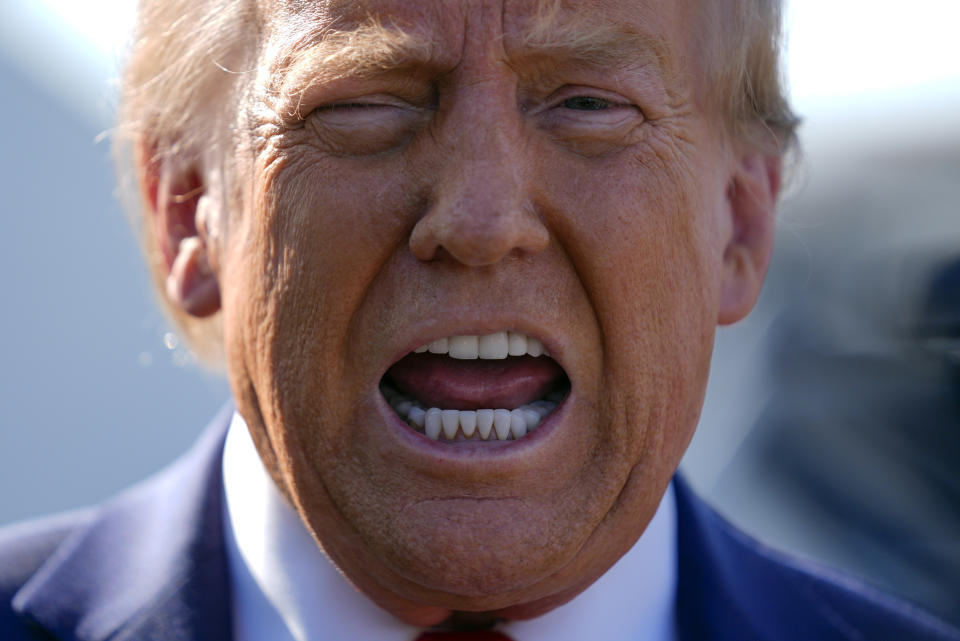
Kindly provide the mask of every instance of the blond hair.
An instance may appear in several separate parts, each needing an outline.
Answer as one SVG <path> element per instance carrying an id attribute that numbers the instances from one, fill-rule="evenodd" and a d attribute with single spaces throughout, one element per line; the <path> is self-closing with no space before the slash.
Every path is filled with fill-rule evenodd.
<path id="1" fill-rule="evenodd" d="M 152 162 L 169 162 L 186 170 L 202 156 L 228 151 L 221 148 L 228 137 L 229 123 L 219 117 L 223 112 L 215 106 L 235 104 L 240 88 L 235 70 L 240 70 L 257 54 L 258 28 L 254 3 L 246 0 L 140 0 L 131 47 L 122 78 L 114 146 L 118 175 L 127 210 L 131 212 L 145 212 L 150 208 L 130 171 L 131 166 Z M 167 298 L 165 283 L 168 268 L 159 237 L 150 222 L 134 214 L 132 221 L 140 236 L 144 253 L 161 305 L 194 351 L 207 365 L 220 365 L 220 314 L 202 320 L 191 316 Z"/>
<path id="2" fill-rule="evenodd" d="M 708 53 L 707 72 L 711 87 L 709 96 L 712 106 L 718 109 L 732 135 L 761 147 L 775 144 L 782 155 L 795 146 L 799 120 L 790 107 L 781 66 L 783 0 L 735 0 L 712 5 L 719 8 L 721 29 L 714 30 L 714 37 L 719 39 Z"/>
<path id="3" fill-rule="evenodd" d="M 237 105 L 245 85 L 239 79 L 256 77 L 255 63 L 264 39 L 255 0 L 140 0 L 134 39 L 122 79 L 115 150 L 120 178 L 127 181 L 132 159 L 140 163 L 161 161 L 187 168 L 215 154 L 227 157 L 232 123 L 217 106 Z M 783 0 L 702 0 L 700 9 L 708 30 L 698 52 L 706 67 L 708 105 L 723 121 L 731 137 L 783 155 L 794 145 L 798 120 L 789 107 L 781 75 L 781 17 Z M 210 365 L 218 361 L 220 345 L 219 314 L 210 319 L 196 319 L 168 301 L 164 284 L 168 267 L 152 226 L 135 218 L 160 301 L 194 350 Z M 152 158 L 131 158 L 149 149 Z M 142 212 L 147 202 L 129 209 Z M 128 196 L 141 190 L 127 189 Z"/>

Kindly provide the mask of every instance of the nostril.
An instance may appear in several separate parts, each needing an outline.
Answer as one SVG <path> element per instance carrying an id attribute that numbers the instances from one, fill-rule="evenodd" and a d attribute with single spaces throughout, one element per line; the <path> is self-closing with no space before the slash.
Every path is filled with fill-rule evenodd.
<path id="1" fill-rule="evenodd" d="M 410 235 L 409 245 L 411 252 L 417 260 L 425 262 L 433 260 L 436 256 L 439 246 L 430 227 L 430 221 L 425 219 L 421 219 L 414 228 Z"/>
<path id="2" fill-rule="evenodd" d="M 545 249 L 549 243 L 549 233 L 544 224 L 532 211 L 509 211 L 487 212 L 478 210 L 476 206 L 464 206 L 455 211 L 444 211 L 439 206 L 430 211 L 415 226 L 411 234 L 409 244 L 412 254 L 419 260 L 426 262 L 446 256 L 464 265 L 478 267 L 495 264 L 514 252 L 531 256 Z"/>

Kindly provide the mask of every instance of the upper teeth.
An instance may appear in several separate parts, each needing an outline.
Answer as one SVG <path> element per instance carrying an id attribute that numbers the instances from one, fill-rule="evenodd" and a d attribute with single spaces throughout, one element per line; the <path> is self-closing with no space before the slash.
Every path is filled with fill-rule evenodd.
<path id="1" fill-rule="evenodd" d="M 455 359 L 505 359 L 509 356 L 549 356 L 541 341 L 517 332 L 503 331 L 485 335 L 463 335 L 441 338 L 415 349 L 415 353 L 429 352 L 435 354 L 446 354 Z"/>

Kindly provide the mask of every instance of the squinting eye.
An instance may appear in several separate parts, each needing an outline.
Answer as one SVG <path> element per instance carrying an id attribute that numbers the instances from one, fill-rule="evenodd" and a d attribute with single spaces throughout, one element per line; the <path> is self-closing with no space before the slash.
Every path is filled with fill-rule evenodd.
<path id="1" fill-rule="evenodd" d="M 388 95 L 377 95 L 319 105 L 309 114 L 308 123 L 317 134 L 316 141 L 320 148 L 334 155 L 349 156 L 371 155 L 402 147 L 422 123 L 429 112 L 412 106 L 407 102 Z"/>
<path id="2" fill-rule="evenodd" d="M 318 108 L 317 111 L 335 111 L 353 109 L 367 109 L 376 108 L 391 107 L 392 105 L 381 104 L 377 103 L 352 102 L 348 103 L 337 103 L 329 105 L 324 105 Z"/>
<path id="3" fill-rule="evenodd" d="M 606 110 L 612 106 L 611 101 L 601 98 L 589 96 L 578 96 L 567 99 L 562 102 L 562 106 L 567 109 L 586 111 L 593 111 Z"/>
<path id="4" fill-rule="evenodd" d="M 592 86 L 563 86 L 541 103 L 542 107 L 534 112 L 539 127 L 548 133 L 559 144 L 579 155 L 587 157 L 601 156 L 618 150 L 635 143 L 645 130 L 641 125 L 646 121 L 641 108 L 626 96 Z"/>

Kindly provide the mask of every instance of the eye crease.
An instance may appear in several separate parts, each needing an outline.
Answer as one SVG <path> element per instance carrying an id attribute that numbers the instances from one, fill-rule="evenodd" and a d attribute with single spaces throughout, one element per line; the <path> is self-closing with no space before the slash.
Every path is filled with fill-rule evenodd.
<path id="1" fill-rule="evenodd" d="M 317 108 L 316 111 L 332 111 L 356 109 L 396 108 L 403 108 L 398 105 L 393 103 L 367 101 L 369 102 L 359 101 L 354 101 L 350 102 L 345 102 L 322 105 Z"/>
<path id="2" fill-rule="evenodd" d="M 610 100 L 591 96 L 576 96 L 565 100 L 561 103 L 564 108 L 573 110 L 590 111 L 597 111 L 609 109 L 610 107 L 615 106 Z"/>
<path id="3" fill-rule="evenodd" d="M 388 106 L 383 104 L 364 102 L 349 102 L 347 103 L 340 103 L 328 105 L 324 105 L 318 108 L 319 111 L 329 111 L 341 109 L 358 108 L 364 108 Z"/>

